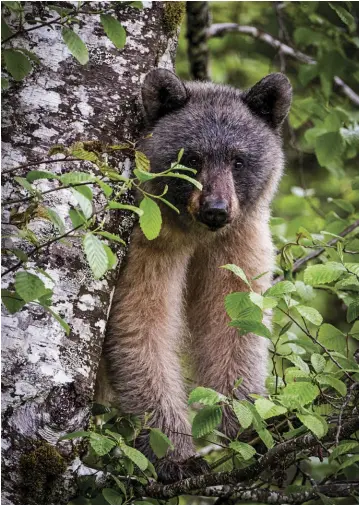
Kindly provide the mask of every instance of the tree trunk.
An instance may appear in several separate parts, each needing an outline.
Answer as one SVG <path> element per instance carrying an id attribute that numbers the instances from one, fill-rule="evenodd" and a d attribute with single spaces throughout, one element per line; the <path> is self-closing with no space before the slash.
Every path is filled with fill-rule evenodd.
<path id="1" fill-rule="evenodd" d="M 40 307 L 34 304 L 27 304 L 21 311 L 11 315 L 4 308 L 3 321 L 3 505 L 65 504 L 74 492 L 77 472 L 83 471 L 76 446 L 70 441 L 58 441 L 63 434 L 85 428 L 88 419 L 110 302 L 116 279 L 115 273 L 98 282 L 93 279 L 78 240 L 72 239 L 66 242 L 57 242 L 31 258 L 27 265 L 30 272 L 41 266 L 55 281 L 53 307 L 70 324 L 71 332 L 68 338 L 58 323 Z M 146 73 L 156 66 L 171 68 L 177 41 L 176 13 L 169 16 L 174 7 L 161 2 L 145 2 L 141 10 L 116 3 L 116 14 L 128 33 L 124 50 L 118 51 L 104 33 L 98 15 L 80 14 L 81 26 L 74 28 L 89 48 L 90 61 L 82 67 L 70 54 L 62 40 L 60 26 L 53 29 L 45 26 L 12 39 L 13 46 L 24 47 L 36 53 L 42 61 L 23 82 L 11 83 L 3 98 L 3 170 L 46 158 L 49 148 L 55 144 L 69 145 L 78 140 L 97 140 L 114 144 L 138 138 L 141 115 L 139 100 L 140 83 Z M 67 218 L 69 205 L 74 204 L 72 194 L 67 189 L 48 194 L 45 205 L 52 208 L 65 219 L 67 231 L 73 227 Z M 16 175 L 25 176 L 30 167 L 4 175 L 3 200 L 28 195 L 12 178 Z M 6 207 L 3 215 L 5 248 L 27 247 L 22 240 L 9 235 L 19 231 Z M 50 224 L 39 217 L 29 223 L 28 227 L 44 242 L 54 234 Z M 75 167 L 68 162 L 41 165 L 35 168 L 60 173 Z M 133 222 L 127 218 L 119 222 L 110 222 L 109 227 L 128 234 Z M 3 277 L 4 288 L 12 287 L 14 280 L 13 273 Z M 24 12 L 41 8 L 41 3 L 27 1 Z M 103 8 L 104 2 L 92 2 L 83 10 Z M 121 162 L 125 170 L 131 163 L 123 156 Z M 41 190 L 49 188 L 49 181 L 39 182 Z M 7 269 L 15 263 L 9 258 L 4 261 Z M 22 213 L 27 206 L 18 203 L 17 212 Z"/>

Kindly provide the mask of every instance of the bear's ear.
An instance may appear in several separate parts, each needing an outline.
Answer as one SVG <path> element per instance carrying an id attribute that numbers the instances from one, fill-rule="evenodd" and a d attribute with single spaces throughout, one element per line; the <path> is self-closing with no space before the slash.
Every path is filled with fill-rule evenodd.
<path id="1" fill-rule="evenodd" d="M 164 69 L 156 69 L 147 74 L 142 87 L 142 100 L 146 115 L 149 122 L 153 122 L 166 114 L 182 107 L 186 102 L 188 98 L 186 89 L 182 81 L 171 71 Z"/>
<path id="2" fill-rule="evenodd" d="M 272 128 L 278 128 L 282 123 L 286 117 L 290 108 L 292 96 L 292 88 L 289 80 L 283 73 L 273 73 L 264 78 L 243 94 L 242 98 L 254 114 L 263 118 Z"/>

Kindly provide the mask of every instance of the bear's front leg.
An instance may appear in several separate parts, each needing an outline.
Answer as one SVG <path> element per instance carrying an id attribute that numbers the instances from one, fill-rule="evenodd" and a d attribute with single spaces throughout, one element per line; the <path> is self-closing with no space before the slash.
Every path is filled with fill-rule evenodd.
<path id="1" fill-rule="evenodd" d="M 170 481 L 186 477 L 192 474 L 194 463 L 192 459 L 195 454 L 191 436 L 191 430 L 187 417 L 186 398 L 183 386 L 179 361 L 176 352 L 182 329 L 182 301 L 185 275 L 190 251 L 173 237 L 167 235 L 166 240 L 159 238 L 151 242 L 145 239 L 138 226 L 133 233 L 126 264 L 119 279 L 112 306 L 105 346 L 105 359 L 107 363 L 108 378 L 116 394 L 117 401 L 124 412 L 142 416 L 146 412 L 153 414 L 148 425 L 161 429 L 170 439 L 176 448 L 163 460 L 157 461 L 150 447 L 148 431 L 141 432 L 135 446 L 154 462 L 161 480 Z"/>
<path id="2" fill-rule="evenodd" d="M 240 377 L 244 380 L 235 394 L 239 399 L 251 393 L 263 394 L 265 390 L 265 380 L 267 373 L 268 351 L 268 340 L 252 334 L 240 336 L 237 329 L 229 326 L 230 319 L 226 313 L 224 304 L 225 296 L 233 292 L 249 290 L 246 284 L 233 273 L 220 267 L 226 264 L 235 264 L 242 268 L 249 279 L 265 272 L 270 272 L 251 284 L 253 289 L 259 293 L 264 292 L 270 285 L 272 265 L 272 245 L 267 224 L 251 222 L 246 225 L 242 223 L 236 227 L 232 226 L 217 236 L 204 247 L 198 248 L 191 261 L 188 274 L 187 309 L 189 327 L 191 334 L 191 356 L 193 361 L 196 384 L 208 387 L 228 396 L 232 391 L 235 381 Z M 232 438 L 236 436 L 238 429 L 237 421 L 229 412 L 225 410 L 221 429 L 224 433 Z"/>

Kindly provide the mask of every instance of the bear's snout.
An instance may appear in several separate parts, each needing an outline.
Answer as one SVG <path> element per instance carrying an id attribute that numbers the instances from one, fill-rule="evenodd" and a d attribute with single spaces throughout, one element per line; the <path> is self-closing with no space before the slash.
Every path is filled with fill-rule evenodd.
<path id="1" fill-rule="evenodd" d="M 199 216 L 198 217 L 201 222 L 207 225 L 210 229 L 214 231 L 228 224 L 229 220 L 229 206 L 228 202 L 224 199 L 213 199 L 209 198 L 204 200 L 200 208 Z"/>

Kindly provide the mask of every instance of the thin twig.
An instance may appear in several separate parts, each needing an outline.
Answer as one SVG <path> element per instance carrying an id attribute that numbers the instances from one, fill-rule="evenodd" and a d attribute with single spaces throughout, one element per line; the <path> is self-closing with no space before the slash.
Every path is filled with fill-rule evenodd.
<path id="1" fill-rule="evenodd" d="M 303 63 L 312 65 L 317 63 L 316 60 L 282 42 L 271 35 L 258 29 L 258 28 L 251 26 L 239 25 L 235 23 L 220 23 L 211 25 L 207 30 L 207 38 L 216 37 L 221 37 L 227 33 L 234 32 L 249 35 L 268 44 L 282 53 L 295 59 Z M 335 75 L 334 80 L 335 84 L 341 89 L 342 93 L 348 97 L 355 105 L 359 106 L 359 95 L 352 89 L 339 77 Z"/>
<path id="2" fill-rule="evenodd" d="M 77 158 L 73 158 L 66 157 L 59 159 L 53 159 L 37 161 L 31 162 L 13 167 L 5 170 L 2 170 L 1 175 L 5 175 L 6 174 L 15 172 L 32 166 L 37 166 L 43 164 L 48 164 L 61 162 L 84 161 Z"/>
<path id="3" fill-rule="evenodd" d="M 359 388 L 359 383 L 356 382 L 351 385 L 349 389 L 342 405 L 340 409 L 337 426 L 337 431 L 335 439 L 335 443 L 336 447 L 339 443 L 339 440 L 340 434 L 342 427 L 342 418 L 344 411 L 349 403 L 354 391 L 358 386 Z"/>

